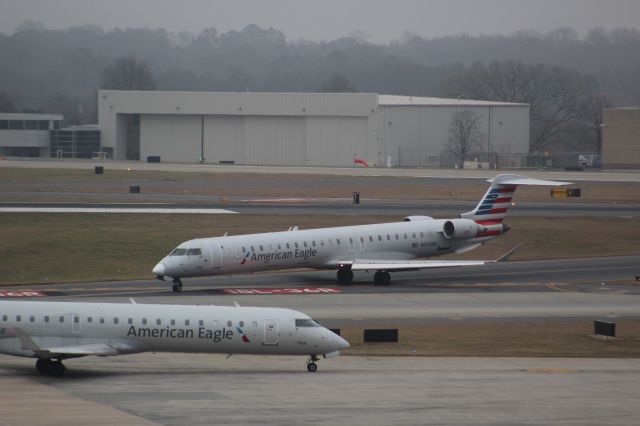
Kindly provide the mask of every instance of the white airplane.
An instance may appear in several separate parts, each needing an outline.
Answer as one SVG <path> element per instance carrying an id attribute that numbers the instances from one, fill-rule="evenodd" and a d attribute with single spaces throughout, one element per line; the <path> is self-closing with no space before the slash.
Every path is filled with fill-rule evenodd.
<path id="1" fill-rule="evenodd" d="M 307 366 L 308 372 L 316 372 L 318 356 L 331 357 L 339 355 L 339 350 L 350 347 L 348 342 L 301 312 L 278 308 L 135 304 L 132 299 L 132 304 L 97 303 L 0 301 L 0 353 L 37 359 L 36 368 L 40 373 L 58 376 L 65 373 L 64 359 L 93 355 L 100 356 L 124 355 L 151 351 L 156 352 L 298 355 L 309 355 Z"/>
<path id="2" fill-rule="evenodd" d="M 226 275 L 295 268 L 337 269 L 337 281 L 343 285 L 353 280 L 353 271 L 375 270 L 374 283 L 378 285 L 389 285 L 391 272 L 429 268 L 480 265 L 494 261 L 430 260 L 425 259 L 450 253 L 463 253 L 476 248 L 509 230 L 509 226 L 502 222 L 512 202 L 513 195 L 518 185 L 551 186 L 565 185 L 570 183 L 527 178 L 519 175 L 501 174 L 489 180 L 492 184 L 474 210 L 464 213 L 454 219 L 434 219 L 428 216 L 410 216 L 399 222 L 303 230 L 293 227 L 287 231 L 197 239 L 186 241 L 173 250 L 153 268 L 153 273 L 161 280 L 172 279 L 174 292 L 182 291 L 182 278 L 215 275 Z M 509 252 L 497 261 L 505 260 L 513 252 Z"/>

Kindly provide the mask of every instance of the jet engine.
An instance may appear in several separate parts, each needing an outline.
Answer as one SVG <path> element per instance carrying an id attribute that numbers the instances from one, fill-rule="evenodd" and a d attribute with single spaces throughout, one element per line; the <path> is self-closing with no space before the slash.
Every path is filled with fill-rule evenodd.
<path id="1" fill-rule="evenodd" d="M 452 219 L 444 222 L 442 231 L 445 238 L 450 239 L 472 238 L 483 232 L 484 228 L 473 220 L 469 219 Z"/>

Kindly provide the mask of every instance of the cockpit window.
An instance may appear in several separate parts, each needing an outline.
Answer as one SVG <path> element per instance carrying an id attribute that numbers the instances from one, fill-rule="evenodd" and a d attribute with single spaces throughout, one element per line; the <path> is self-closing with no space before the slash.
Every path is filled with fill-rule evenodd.
<path id="1" fill-rule="evenodd" d="M 184 256 L 187 251 L 186 249 L 176 248 L 169 254 L 172 256 Z"/>
<path id="2" fill-rule="evenodd" d="M 298 327 L 320 327 L 320 324 L 319 324 L 315 321 L 311 319 L 296 319 L 295 322 L 295 326 Z"/>
<path id="3" fill-rule="evenodd" d="M 197 248 L 187 249 L 186 255 L 201 255 L 201 249 Z"/>

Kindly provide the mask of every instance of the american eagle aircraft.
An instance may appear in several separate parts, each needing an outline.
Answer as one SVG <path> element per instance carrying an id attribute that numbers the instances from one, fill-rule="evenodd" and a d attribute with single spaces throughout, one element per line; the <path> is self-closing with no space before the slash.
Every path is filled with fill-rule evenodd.
<path id="1" fill-rule="evenodd" d="M 308 372 L 316 372 L 319 356 L 330 357 L 339 355 L 339 350 L 350 347 L 348 342 L 301 312 L 279 308 L 238 307 L 146 304 L 0 301 L 0 353 L 37 359 L 36 368 L 40 373 L 58 376 L 65 372 L 64 359 L 88 356 L 107 356 L 131 354 L 151 351 L 156 352 L 249 354 L 301 355 L 310 356 L 307 365 Z"/>
<path id="2" fill-rule="evenodd" d="M 303 230 L 293 227 L 289 231 L 195 239 L 183 242 L 153 268 L 153 273 L 161 280 L 168 278 L 173 281 L 173 289 L 176 293 L 182 290 L 182 278 L 215 275 L 225 275 L 294 268 L 336 269 L 338 283 L 346 284 L 353 280 L 354 271 L 374 270 L 374 284 L 387 286 L 390 282 L 390 272 L 428 268 L 479 265 L 496 261 L 430 260 L 429 258 L 451 253 L 462 253 L 472 250 L 505 233 L 510 229 L 503 221 L 518 185 L 551 186 L 565 185 L 570 183 L 527 178 L 523 176 L 508 174 L 501 174 L 489 180 L 490 187 L 475 208 L 452 219 L 437 219 L 427 216 L 410 216 L 399 222 Z"/>

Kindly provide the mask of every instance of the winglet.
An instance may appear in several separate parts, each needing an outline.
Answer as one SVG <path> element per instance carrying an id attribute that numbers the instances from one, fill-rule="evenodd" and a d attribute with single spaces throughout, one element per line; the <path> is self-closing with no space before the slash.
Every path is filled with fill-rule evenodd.
<path id="1" fill-rule="evenodd" d="M 132 305 L 133 303 L 134 305 L 138 303 L 132 298 L 129 298 L 129 299 Z"/>
<path id="2" fill-rule="evenodd" d="M 236 301 L 234 299 L 234 303 L 235 307 L 240 307 L 240 304 Z"/>
<path id="3" fill-rule="evenodd" d="M 507 260 L 525 243 L 520 243 L 511 249 L 494 261 L 496 263 L 509 261 Z"/>

